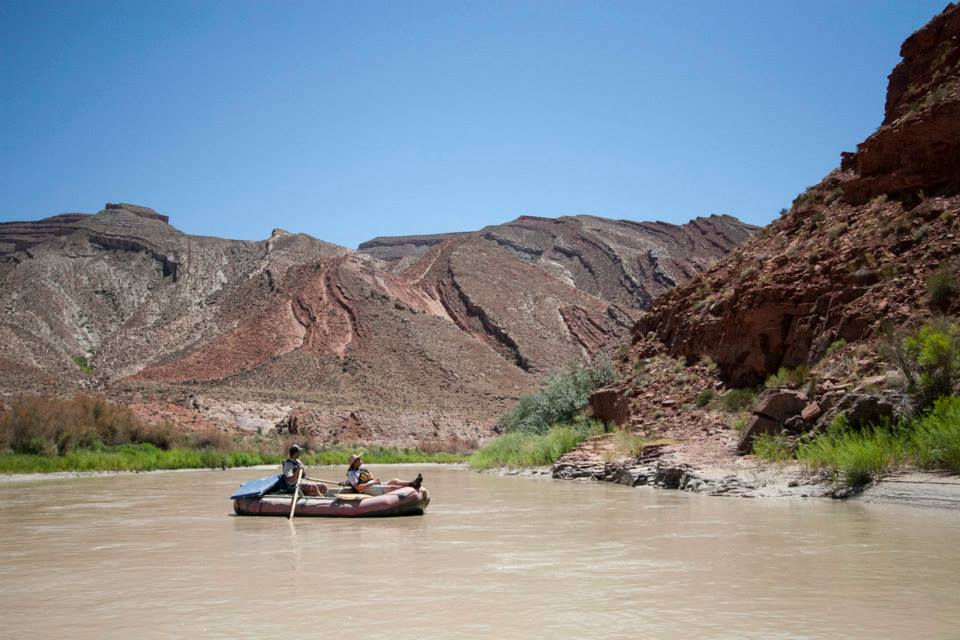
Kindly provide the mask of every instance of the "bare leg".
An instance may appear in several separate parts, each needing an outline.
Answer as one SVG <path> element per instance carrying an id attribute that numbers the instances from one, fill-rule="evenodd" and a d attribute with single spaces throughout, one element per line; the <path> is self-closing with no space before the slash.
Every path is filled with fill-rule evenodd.
<path id="1" fill-rule="evenodd" d="M 393 479 L 383 484 L 390 486 L 397 487 L 413 487 L 419 491 L 422 481 L 422 475 L 418 474 L 417 478 L 411 482 L 405 482 L 398 479 Z"/>

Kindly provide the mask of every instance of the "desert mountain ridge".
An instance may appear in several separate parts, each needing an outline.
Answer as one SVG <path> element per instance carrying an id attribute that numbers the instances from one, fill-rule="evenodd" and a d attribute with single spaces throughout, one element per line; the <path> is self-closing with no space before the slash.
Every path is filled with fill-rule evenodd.
<path id="1" fill-rule="evenodd" d="M 166 216 L 144 206 L 110 203 L 99 214 L 65 214 L 37 221 L 0 223 L 0 361 L 4 394 L 38 391 L 61 394 L 90 388 L 132 405 L 149 419 L 169 418 L 178 424 L 269 431 L 279 428 L 309 434 L 322 442 L 416 444 L 472 442 L 487 437 L 498 417 L 522 394 L 532 391 L 545 376 L 571 364 L 591 361 L 618 344 L 655 297 L 702 272 L 757 230 L 729 216 L 703 216 L 683 225 L 608 220 L 588 215 L 554 219 L 529 217 L 467 233 L 372 239 L 353 250 L 278 229 L 264 241 L 241 241 L 188 235 L 177 230 Z"/>

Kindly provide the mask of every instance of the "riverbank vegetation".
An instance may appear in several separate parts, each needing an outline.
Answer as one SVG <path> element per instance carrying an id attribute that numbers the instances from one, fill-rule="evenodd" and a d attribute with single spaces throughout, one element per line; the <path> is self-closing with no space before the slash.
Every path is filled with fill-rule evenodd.
<path id="1" fill-rule="evenodd" d="M 470 466 L 476 469 L 486 469 L 504 467 L 515 468 L 545 466 L 552 464 L 563 455 L 574 449 L 587 438 L 605 432 L 605 426 L 599 421 L 578 417 L 568 423 L 557 424 L 543 433 L 517 432 L 508 433 L 494 440 L 471 456 L 469 460 Z"/>
<path id="2" fill-rule="evenodd" d="M 577 447 L 586 438 L 605 432 L 607 427 L 601 422 L 580 415 L 594 390 L 613 381 L 614 373 L 611 364 L 604 363 L 594 367 L 569 368 L 547 379 L 537 394 L 523 397 L 499 422 L 504 434 L 486 445 L 470 457 L 470 466 L 479 469 L 502 467 L 525 467 L 550 465 L 563 455 Z"/>
<path id="3" fill-rule="evenodd" d="M 521 397 L 515 406 L 499 422 L 504 433 L 520 432 L 524 433 L 543 434 L 550 430 L 554 425 L 568 423 L 586 407 L 590 396 L 595 390 L 613 381 L 614 375 L 612 365 L 606 362 L 593 367 L 581 367 L 569 368 L 547 379 L 539 391 L 532 395 Z"/>
<path id="4" fill-rule="evenodd" d="M 852 486 L 861 486 L 883 474 L 899 468 L 910 467 L 960 473 L 960 397 L 953 394 L 960 379 L 960 325 L 939 318 L 910 334 L 897 338 L 890 351 L 907 381 L 907 391 L 913 401 L 914 415 L 897 422 L 854 427 L 841 415 L 836 417 L 824 431 L 811 440 L 793 445 L 783 436 L 761 436 L 754 442 L 754 453 L 763 460 L 778 461 L 794 458 L 812 468 L 831 469 L 840 483 Z"/>
<path id="5" fill-rule="evenodd" d="M 140 443 L 94 449 L 77 449 L 61 456 L 9 453 L 0 453 L 0 473 L 40 473 L 74 471 L 142 471 L 209 468 L 214 469 L 280 464 L 286 456 L 281 453 L 253 450 L 190 449 L 186 448 L 162 449 L 150 443 Z M 425 453 L 415 449 L 374 448 L 364 450 L 364 462 L 372 464 L 453 463 L 466 461 L 467 455 L 446 453 Z M 331 448 L 305 453 L 301 459 L 309 466 L 334 465 L 346 465 L 354 449 Z M 282 452 L 282 445 L 275 448 Z"/>
<path id="6" fill-rule="evenodd" d="M 129 408 L 112 403 L 101 396 L 79 395 L 68 400 L 25 395 L 0 408 L 0 473 L 37 473 L 61 471 L 146 471 L 164 469 L 205 468 L 227 468 L 282 463 L 288 443 L 277 438 L 261 437 L 251 440 L 214 430 L 186 433 L 179 432 L 170 423 L 150 424 L 138 418 Z M 364 451 L 365 461 L 373 464 L 445 462 L 465 462 L 467 455 L 440 452 L 430 453 L 417 450 L 375 447 Z M 355 450 L 341 447 L 307 450 L 302 459 L 309 465 L 344 465 Z"/>

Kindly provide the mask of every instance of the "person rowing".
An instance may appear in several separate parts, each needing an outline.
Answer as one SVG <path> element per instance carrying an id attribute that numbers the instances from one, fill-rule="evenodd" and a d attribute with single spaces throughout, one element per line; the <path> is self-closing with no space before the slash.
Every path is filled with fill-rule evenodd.
<path id="1" fill-rule="evenodd" d="M 412 487 L 419 492 L 422 482 L 422 474 L 418 474 L 414 481 L 409 482 L 405 482 L 398 479 L 392 479 L 386 482 L 382 482 L 379 478 L 375 478 L 368 470 L 362 467 L 362 454 L 355 454 L 350 457 L 349 466 L 347 472 L 347 480 L 355 492 L 360 493 L 365 493 L 376 487 L 383 487 L 385 491 L 390 491 L 396 488 L 403 487 Z"/>
<path id="2" fill-rule="evenodd" d="M 322 484 L 311 480 L 304 475 L 302 481 L 300 476 L 305 473 L 305 468 L 303 464 L 299 459 L 302 449 L 298 444 L 292 444 L 289 449 L 289 457 L 283 464 L 281 478 L 282 490 L 287 493 L 293 493 L 296 488 L 298 480 L 300 481 L 300 491 L 303 495 L 316 496 L 320 496 L 325 494 L 327 490 L 326 486 Z"/>

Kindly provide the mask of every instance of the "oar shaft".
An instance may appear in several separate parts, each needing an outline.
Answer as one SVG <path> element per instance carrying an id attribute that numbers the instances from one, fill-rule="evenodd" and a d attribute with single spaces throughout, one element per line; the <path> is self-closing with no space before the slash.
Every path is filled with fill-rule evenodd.
<path id="1" fill-rule="evenodd" d="M 307 477 L 306 480 L 317 482 L 321 482 L 326 484 L 339 485 L 345 485 L 348 484 L 344 481 L 340 481 L 324 479 L 309 477 Z"/>
<path id="2" fill-rule="evenodd" d="M 295 509 L 297 501 L 300 485 L 304 475 L 301 469 L 301 472 L 298 477 L 298 480 L 295 487 L 295 490 L 292 497 L 290 513 L 288 519 L 292 520 L 294 517 Z"/>

